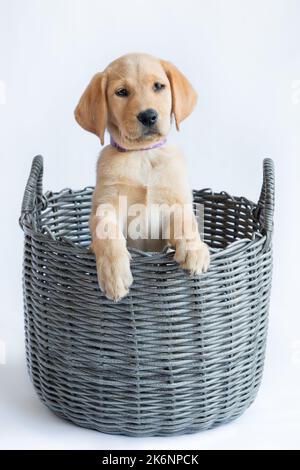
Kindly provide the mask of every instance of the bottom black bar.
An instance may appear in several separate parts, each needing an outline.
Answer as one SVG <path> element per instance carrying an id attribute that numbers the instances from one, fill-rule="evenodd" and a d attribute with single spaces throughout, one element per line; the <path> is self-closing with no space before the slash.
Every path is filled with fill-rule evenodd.
<path id="1" fill-rule="evenodd" d="M 15 460 L 21 461 L 23 467 L 27 464 L 31 465 L 38 462 L 39 464 L 44 463 L 48 465 L 62 464 L 69 468 L 69 465 L 76 466 L 99 468 L 107 468 L 113 466 L 120 466 L 124 468 L 130 468 L 134 469 L 143 467 L 146 465 L 150 467 L 154 465 L 166 466 L 170 465 L 175 466 L 180 465 L 189 466 L 197 466 L 203 463 L 202 455 L 208 451 L 190 450 L 112 450 L 108 450 L 56 451 L 42 450 L 32 451 L 17 450 L 15 451 L 1 451 L 1 460 L 5 461 L 9 460 L 12 465 Z"/>

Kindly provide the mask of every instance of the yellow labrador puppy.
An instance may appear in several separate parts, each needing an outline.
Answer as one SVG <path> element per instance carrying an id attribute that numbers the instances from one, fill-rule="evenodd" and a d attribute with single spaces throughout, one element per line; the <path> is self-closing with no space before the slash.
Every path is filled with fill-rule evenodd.
<path id="1" fill-rule="evenodd" d="M 92 248 L 96 256 L 99 285 L 108 298 L 117 301 L 126 295 L 133 280 L 130 268 L 130 256 L 128 246 L 150 251 L 160 251 L 167 243 L 175 248 L 175 260 L 193 275 L 198 275 L 209 268 L 209 250 L 201 240 L 192 208 L 192 197 L 188 182 L 186 164 L 180 151 L 174 146 L 167 144 L 166 137 L 170 129 L 173 115 L 178 130 L 181 122 L 192 112 L 197 100 L 196 93 L 187 79 L 173 64 L 146 54 L 128 54 L 114 61 L 102 72 L 95 75 L 84 92 L 75 111 L 76 120 L 85 129 L 97 135 L 103 146 L 105 129 L 110 133 L 111 143 L 102 150 L 97 164 L 97 178 L 90 221 L 92 237 Z"/>

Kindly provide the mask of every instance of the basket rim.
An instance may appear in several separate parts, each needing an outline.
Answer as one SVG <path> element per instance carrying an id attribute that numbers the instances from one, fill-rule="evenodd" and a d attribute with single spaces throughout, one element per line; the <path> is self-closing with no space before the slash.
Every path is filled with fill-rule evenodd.
<path id="1" fill-rule="evenodd" d="M 47 208 L 48 201 L 59 198 L 63 194 L 80 194 L 88 191 L 93 192 L 95 186 L 87 186 L 81 189 L 74 189 L 66 187 L 58 191 L 48 191 L 41 195 L 36 197 L 35 203 L 29 212 L 24 213 L 19 222 L 24 234 L 32 236 L 42 242 L 49 243 L 54 246 L 70 250 L 75 255 L 79 255 L 94 258 L 93 252 L 87 247 L 74 242 L 67 237 L 61 236 L 53 237 L 50 232 L 43 232 L 33 227 L 31 219 L 34 214 Z M 252 238 L 248 238 L 238 239 L 231 242 L 224 248 L 220 247 L 216 248 L 209 247 L 212 261 L 220 257 L 224 254 L 229 255 L 233 255 L 246 248 L 264 245 L 267 237 L 259 231 L 255 231 Z M 233 196 L 225 191 L 216 192 L 209 188 L 197 190 L 193 189 L 193 195 L 208 195 L 229 200 L 236 204 L 240 204 L 249 205 L 252 212 L 257 208 L 257 204 L 243 196 Z M 148 252 L 134 248 L 128 247 L 128 250 L 132 256 L 132 260 L 139 258 L 155 260 L 168 260 L 176 252 L 172 247 L 166 246 L 161 252 Z"/>
<path id="2" fill-rule="evenodd" d="M 224 248 L 210 248 L 213 256 L 217 253 L 224 253 L 224 250 L 228 250 L 237 244 L 244 243 L 264 243 L 263 251 L 268 251 L 271 249 L 274 224 L 274 206 L 275 182 L 274 163 L 271 158 L 267 157 L 263 159 L 263 182 L 259 198 L 257 204 L 243 196 L 237 196 L 233 197 L 227 192 L 223 191 L 216 193 L 209 189 L 193 190 L 193 196 L 200 195 L 208 195 L 230 200 L 235 204 L 239 203 L 249 207 L 251 215 L 255 217 L 261 226 L 261 230 L 254 231 L 251 238 L 241 239 L 231 242 Z M 24 232 L 35 236 L 44 237 L 44 241 L 55 242 L 57 246 L 63 246 L 67 245 L 79 253 L 88 253 L 87 247 L 75 244 L 69 239 L 63 239 L 63 237 L 54 237 L 49 230 L 49 235 L 40 233 L 34 230 L 35 224 L 31 217 L 38 210 L 46 209 L 47 199 L 50 195 L 56 197 L 66 191 L 71 194 L 87 191 L 93 191 L 94 187 L 89 185 L 82 189 L 75 191 L 69 188 L 65 188 L 58 192 L 48 191 L 43 195 L 43 171 L 44 173 L 43 158 L 41 155 L 36 155 L 33 159 L 30 172 L 24 192 L 21 209 L 21 214 L 19 220 L 19 224 Z M 155 256 L 149 252 L 140 252 L 136 250 L 140 255 L 148 257 Z M 162 256 L 163 252 L 158 254 Z"/>

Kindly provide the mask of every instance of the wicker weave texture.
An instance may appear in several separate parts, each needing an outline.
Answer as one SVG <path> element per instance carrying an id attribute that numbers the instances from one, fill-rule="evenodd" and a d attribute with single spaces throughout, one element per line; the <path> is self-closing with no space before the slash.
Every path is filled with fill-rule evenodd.
<path id="1" fill-rule="evenodd" d="M 244 198 L 205 190 L 194 192 L 194 202 L 204 204 L 205 222 L 204 226 L 205 238 L 211 249 L 211 265 L 208 273 L 191 279 L 174 261 L 172 251 L 153 254 L 131 251 L 134 282 L 129 295 L 120 302 L 114 303 L 103 296 L 98 287 L 94 255 L 89 252 L 90 235 L 88 225 L 93 187 L 77 191 L 66 189 L 58 193 L 42 193 L 43 159 L 38 155 L 34 160 L 24 195 L 20 223 L 25 235 L 23 281 L 27 362 L 30 376 L 40 399 L 55 413 L 79 425 L 108 433 L 136 436 L 167 435 L 196 432 L 231 420 L 241 414 L 254 400 L 262 377 L 266 340 L 272 266 L 272 239 L 274 200 L 274 169 L 272 160 L 265 158 L 263 185 L 258 205 Z"/>

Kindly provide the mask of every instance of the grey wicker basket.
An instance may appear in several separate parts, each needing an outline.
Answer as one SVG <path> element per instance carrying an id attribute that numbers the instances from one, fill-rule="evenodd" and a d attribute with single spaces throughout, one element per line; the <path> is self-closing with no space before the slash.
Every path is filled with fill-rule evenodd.
<path id="1" fill-rule="evenodd" d="M 253 402 L 261 380 L 265 352 L 272 265 L 272 239 L 274 199 L 274 172 L 272 160 L 265 158 L 263 184 L 259 202 L 255 204 L 243 197 L 232 197 L 225 192 L 215 193 L 209 190 L 194 191 L 194 201 L 205 205 L 205 240 L 211 247 L 211 265 L 207 274 L 191 279 L 173 260 L 173 252 L 151 254 L 131 250 L 134 281 L 129 295 L 117 304 L 103 297 L 98 287 L 94 255 L 88 251 L 90 236 L 88 224 L 93 188 L 89 187 L 79 191 L 65 189 L 57 193 L 42 193 L 43 159 L 39 156 L 34 158 L 23 201 L 20 223 L 25 235 L 23 279 L 27 362 L 30 376 L 40 399 L 54 412 L 78 425 L 108 433 L 136 436 L 167 435 L 196 432 L 231 420 L 239 415 Z"/>

